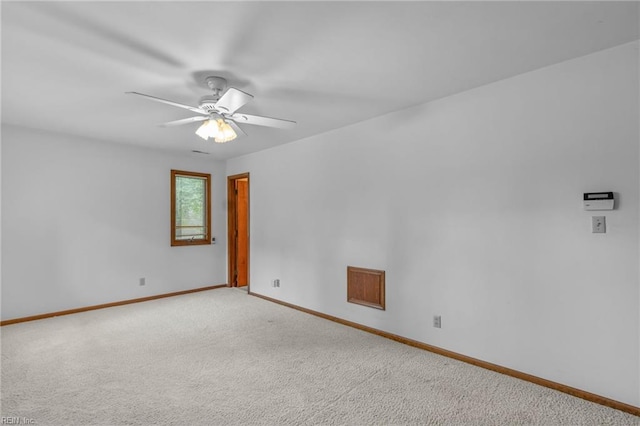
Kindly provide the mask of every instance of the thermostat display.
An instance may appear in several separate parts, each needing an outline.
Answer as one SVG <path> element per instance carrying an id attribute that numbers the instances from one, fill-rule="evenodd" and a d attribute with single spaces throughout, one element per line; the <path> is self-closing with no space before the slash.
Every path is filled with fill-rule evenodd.
<path id="1" fill-rule="evenodd" d="M 592 210 L 613 210 L 614 206 L 614 197 L 613 192 L 599 192 L 597 193 L 584 193 L 583 197 L 583 201 L 584 209 L 589 211 Z"/>

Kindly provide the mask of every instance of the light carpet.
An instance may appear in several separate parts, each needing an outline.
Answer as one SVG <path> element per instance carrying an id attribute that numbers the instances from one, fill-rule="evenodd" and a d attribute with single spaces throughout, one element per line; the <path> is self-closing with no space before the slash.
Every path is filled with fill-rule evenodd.
<path id="1" fill-rule="evenodd" d="M 523 381 L 453 360 L 256 298 L 235 289 L 220 289 L 2 327 L 1 415 L 21 418 L 38 425 L 376 425 L 638 425 L 640 418 Z"/>

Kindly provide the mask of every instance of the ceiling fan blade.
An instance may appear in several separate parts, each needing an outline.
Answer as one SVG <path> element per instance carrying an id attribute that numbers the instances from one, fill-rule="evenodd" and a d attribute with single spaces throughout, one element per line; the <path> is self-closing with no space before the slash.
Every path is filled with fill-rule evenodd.
<path id="1" fill-rule="evenodd" d="M 173 106 L 186 109 L 201 114 L 207 115 L 209 113 L 199 108 L 186 105 L 170 101 L 152 96 L 136 92 L 124 92 L 127 94 L 132 94 L 136 95 L 158 102 L 167 104 Z"/>
<path id="2" fill-rule="evenodd" d="M 251 100 L 253 96 L 249 94 L 234 88 L 229 88 L 220 99 L 216 102 L 215 107 L 220 112 L 228 114 L 232 114 L 241 107 Z"/>
<path id="3" fill-rule="evenodd" d="M 173 121 L 160 124 L 160 126 L 165 127 L 175 126 L 192 123 L 195 122 L 204 121 L 210 118 L 206 116 L 193 116 L 195 117 L 191 117 L 183 119 Z"/>
<path id="4" fill-rule="evenodd" d="M 238 137 L 243 137 L 248 135 L 232 120 L 230 119 L 224 121 L 229 124 L 233 129 L 234 131 Z"/>
<path id="5" fill-rule="evenodd" d="M 296 125 L 296 121 L 285 120 L 253 115 L 246 114 L 240 113 L 236 113 L 230 117 L 238 123 L 243 123 L 277 128 L 286 129 L 291 129 Z"/>

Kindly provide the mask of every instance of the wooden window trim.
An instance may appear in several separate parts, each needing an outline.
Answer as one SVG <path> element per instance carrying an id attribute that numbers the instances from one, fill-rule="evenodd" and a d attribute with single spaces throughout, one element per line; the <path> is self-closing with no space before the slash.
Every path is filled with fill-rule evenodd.
<path id="1" fill-rule="evenodd" d="M 209 174 L 171 169 L 171 174 L 171 246 L 183 246 L 206 245 L 211 245 L 211 175 Z M 204 239 L 196 240 L 177 240 L 175 232 L 176 224 L 176 217 L 175 213 L 176 203 L 176 176 L 189 176 L 203 178 L 205 182 L 205 188 L 206 230 Z"/>

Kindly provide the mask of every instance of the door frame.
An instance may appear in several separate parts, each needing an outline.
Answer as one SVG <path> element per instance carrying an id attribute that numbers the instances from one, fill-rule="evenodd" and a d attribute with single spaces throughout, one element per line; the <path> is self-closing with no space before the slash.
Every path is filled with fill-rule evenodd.
<path id="1" fill-rule="evenodd" d="M 247 292 L 250 293 L 250 237 L 250 173 L 244 173 L 233 175 L 227 177 L 227 208 L 228 230 L 227 234 L 228 248 L 228 286 L 232 288 L 236 278 L 237 252 L 235 233 L 237 226 L 237 196 L 235 188 L 236 180 L 243 179 L 247 179 L 247 287 Z"/>

